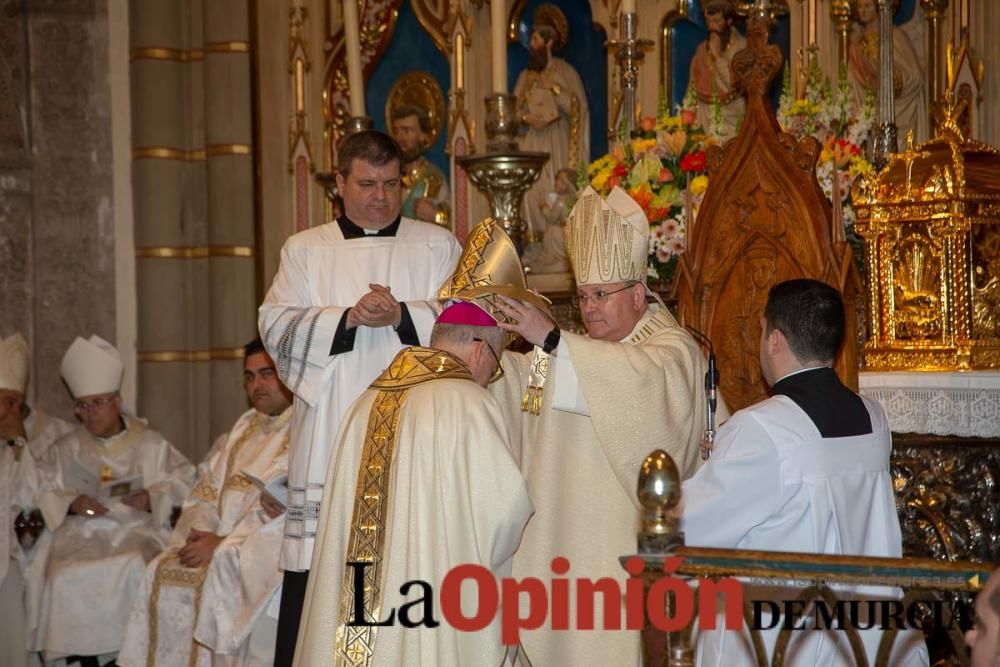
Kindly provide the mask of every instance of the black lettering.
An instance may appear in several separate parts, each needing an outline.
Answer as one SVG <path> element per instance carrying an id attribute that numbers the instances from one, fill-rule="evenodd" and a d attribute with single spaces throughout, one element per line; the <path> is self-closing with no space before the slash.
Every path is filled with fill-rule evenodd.
<path id="1" fill-rule="evenodd" d="M 816 629 L 822 630 L 843 629 L 844 625 L 844 601 L 836 600 L 832 610 L 825 599 L 819 598 L 815 602 Z M 847 604 L 854 604 L 856 601 L 851 601 Z"/>
<path id="2" fill-rule="evenodd" d="M 400 594 L 406 596 L 411 588 L 419 587 L 423 594 L 420 598 L 406 603 L 399 608 L 399 620 L 402 627 L 413 628 L 422 625 L 428 628 L 435 628 L 441 624 L 433 617 L 433 589 L 427 582 L 419 580 L 413 580 L 405 583 L 400 587 Z M 410 620 L 409 611 L 419 605 L 424 613 L 419 620 Z"/>
<path id="3" fill-rule="evenodd" d="M 769 600 L 752 600 L 753 612 L 753 629 L 760 630 L 766 630 L 771 629 L 777 626 L 781 619 L 779 606 L 776 602 Z M 769 625 L 763 625 L 763 607 L 766 605 L 770 614 Z"/>
<path id="4" fill-rule="evenodd" d="M 880 629 L 887 630 L 895 629 L 900 630 L 905 629 L 903 617 L 903 605 L 901 601 L 897 600 L 880 600 L 881 616 Z"/>
<path id="5" fill-rule="evenodd" d="M 799 630 L 805 629 L 806 625 L 796 626 L 796 621 L 800 619 L 805 609 L 805 603 L 799 600 L 786 600 L 784 603 L 784 609 L 785 615 L 783 620 L 782 629 Z"/>
<path id="6" fill-rule="evenodd" d="M 348 620 L 348 625 L 353 626 L 390 626 L 394 624 L 395 610 L 391 610 L 388 618 L 383 621 L 377 622 L 370 622 L 366 619 L 365 608 L 365 595 L 364 572 L 365 568 L 373 564 L 369 562 L 348 562 L 348 566 L 352 569 L 353 573 L 352 581 L 353 585 L 353 616 Z"/>
<path id="7" fill-rule="evenodd" d="M 851 626 L 858 630 L 868 630 L 874 627 L 876 623 L 876 612 L 875 608 L 876 602 L 871 600 L 858 601 L 856 600 L 851 602 L 849 609 L 849 616 Z"/>

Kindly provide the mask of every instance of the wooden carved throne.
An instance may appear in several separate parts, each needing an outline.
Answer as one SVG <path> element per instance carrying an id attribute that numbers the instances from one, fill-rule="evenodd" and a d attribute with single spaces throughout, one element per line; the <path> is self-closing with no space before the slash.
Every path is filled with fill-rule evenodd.
<path id="1" fill-rule="evenodd" d="M 737 136 L 721 147 L 712 147 L 707 152 L 709 187 L 689 236 L 689 251 L 680 257 L 676 286 L 679 316 L 682 322 L 705 333 L 713 341 L 719 365 L 721 391 L 731 412 L 767 398 L 767 387 L 762 378 L 759 362 L 760 320 L 771 285 L 792 278 L 807 277 L 821 280 L 841 290 L 845 301 L 847 336 L 835 366 L 845 385 L 857 389 L 857 344 L 855 332 L 861 281 L 840 221 L 834 225 L 832 211 L 816 179 L 815 168 L 821 146 L 811 136 L 800 141 L 781 131 L 765 97 L 784 60 L 778 46 L 768 44 L 769 19 L 755 14 L 747 22 L 748 47 L 732 58 L 733 79 L 747 99 L 746 113 Z"/>

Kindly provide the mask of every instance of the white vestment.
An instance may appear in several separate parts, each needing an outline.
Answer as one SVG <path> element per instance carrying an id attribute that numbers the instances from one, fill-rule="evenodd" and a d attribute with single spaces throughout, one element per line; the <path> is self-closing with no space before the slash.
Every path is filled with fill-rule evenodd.
<path id="1" fill-rule="evenodd" d="M 338 436 L 338 459 L 328 472 L 331 491 L 324 499 L 315 557 L 309 579 L 295 662 L 298 667 L 328 667 L 332 664 L 365 664 L 355 661 L 343 662 L 343 655 L 359 645 L 339 646 L 337 636 L 356 636 L 342 616 L 345 578 L 353 575 L 344 563 L 359 560 L 350 554 L 356 539 L 364 545 L 365 527 L 375 512 L 370 499 L 384 497 L 384 543 L 379 551 L 382 565 L 380 619 L 421 595 L 412 589 L 401 595 L 399 586 L 411 580 L 425 580 L 433 589 L 434 616 L 442 624 L 435 628 L 390 626 L 376 628 L 371 665 L 498 666 L 510 662 L 514 651 L 500 643 L 499 611 L 487 627 L 477 632 L 459 632 L 442 618 L 439 595 L 444 574 L 460 564 L 475 564 L 489 569 L 496 578 L 509 576 L 512 557 L 532 508 L 525 483 L 510 452 L 507 431 L 498 402 L 465 374 L 465 378 L 450 376 L 410 386 L 398 412 L 387 408 L 389 391 L 368 390 L 350 407 Z M 356 502 L 358 475 L 372 469 L 375 460 L 364 457 L 369 447 L 386 438 L 392 441 L 390 472 L 379 476 L 382 487 L 377 496 L 369 484 Z M 474 584 L 467 583 L 462 586 L 461 604 L 465 616 L 474 616 L 480 596 Z M 368 593 L 365 602 L 375 604 Z M 359 508 L 369 512 L 358 517 Z"/>
<path id="2" fill-rule="evenodd" d="M 697 465 L 706 407 L 702 381 L 707 365 L 697 344 L 663 307 L 652 304 L 623 342 L 599 341 L 564 331 L 555 355 L 551 357 L 539 416 L 523 414 L 521 463 L 536 509 L 514 561 L 514 578 L 537 577 L 551 586 L 550 562 L 556 555 L 568 558 L 572 567 L 566 577 L 595 579 L 610 577 L 619 580 L 623 592 L 627 576 L 618 557 L 635 553 L 639 519 L 636 485 L 640 467 L 647 454 L 662 448 L 672 455 L 683 478 L 692 475 Z M 535 667 L 563 665 L 635 665 L 639 662 L 640 640 L 638 631 L 602 630 L 603 602 L 599 595 L 595 603 L 595 631 L 553 631 L 548 627 L 521 633 L 526 656 Z M 494 396 L 510 395 L 510 389 L 497 382 Z M 576 618 L 576 597 L 572 596 L 569 619 Z"/>
<path id="3" fill-rule="evenodd" d="M 147 428 L 142 421 L 123 415 L 126 429 L 111 438 L 97 439 L 81 427 L 53 444 L 45 461 L 54 475 L 53 490 L 42 494 L 40 504 L 47 526 L 54 532 L 45 543 L 47 568 L 29 573 L 29 618 L 37 614 L 38 625 L 33 650 L 43 650 L 50 659 L 69 654 L 100 655 L 116 652 L 121 645 L 129 613 L 148 563 L 165 546 L 172 508 L 182 503 L 191 487 L 196 468 L 157 432 Z M 70 486 L 73 465 L 79 465 L 99 476 L 122 480 L 141 474 L 143 487 L 149 492 L 151 512 L 139 512 L 116 500 L 104 501 L 110 511 L 102 517 L 66 516 L 78 492 Z"/>
<path id="4" fill-rule="evenodd" d="M 889 467 L 891 440 L 888 422 L 880 405 L 862 397 L 870 415 L 873 432 L 866 435 L 823 439 L 811 418 L 791 399 L 780 394 L 738 412 L 720 428 L 711 459 L 682 487 L 682 528 L 688 546 L 901 558 L 902 540 Z M 786 653 L 785 665 L 814 667 L 854 664 L 845 631 L 795 631 Z M 730 667 L 756 665 L 747 632 L 720 631 L 703 633 L 698 647 L 698 664 Z M 921 639 L 903 632 L 895 641 L 892 665 L 927 665 L 927 655 Z M 745 599 L 781 599 L 798 595 L 802 589 L 768 588 L 745 587 Z M 840 596 L 846 599 L 896 598 L 892 589 L 859 587 Z M 860 631 L 871 665 L 874 661 L 881 631 Z M 769 659 L 780 627 L 761 632 Z"/>
<path id="5" fill-rule="evenodd" d="M 0 664 L 10 667 L 21 667 L 27 664 L 29 628 L 25 621 L 25 575 L 30 562 L 37 550 L 33 548 L 25 552 L 19 543 L 14 528 L 15 520 L 22 511 L 30 511 L 36 507 L 38 494 L 46 480 L 44 473 L 32 454 L 31 440 L 26 445 L 19 447 L 10 446 L 4 441 L 0 441 L 0 601 Z"/>
<path id="6" fill-rule="evenodd" d="M 309 570 L 327 466 L 336 456 L 335 437 L 344 411 L 405 346 L 392 327 L 357 327 L 353 350 L 331 355 L 331 347 L 342 316 L 376 283 L 390 287 L 396 300 L 405 304 L 422 343 L 426 343 L 437 312 L 436 291 L 451 275 L 462 250 L 454 236 L 442 227 L 403 218 L 394 237 L 369 236 L 345 240 L 337 223 L 329 223 L 291 236 L 282 250 L 280 268 L 258 314 L 261 336 L 283 382 L 295 395 L 289 456 L 289 500 L 281 564 L 283 570 Z"/>
<path id="7" fill-rule="evenodd" d="M 202 467 L 203 472 L 185 504 L 165 550 L 150 563 L 129 619 L 125 640 L 116 662 L 124 667 L 151 665 L 187 667 L 192 650 L 200 663 L 224 662 L 229 655 L 239 659 L 236 664 L 247 664 L 245 657 L 250 631 L 281 583 L 281 572 L 278 566 L 283 520 L 270 521 L 259 506 L 260 492 L 245 473 L 265 482 L 286 474 L 291 407 L 279 416 L 270 417 L 252 409 L 242 415 Z M 187 568 L 180 564 L 177 555 L 192 528 L 224 536 L 207 567 Z"/>
<path id="8" fill-rule="evenodd" d="M 50 446 L 59 439 L 76 429 L 78 425 L 53 416 L 37 407 L 32 407 L 28 416 L 24 421 L 24 426 L 29 446 L 36 461 L 41 461 L 47 453 Z"/>

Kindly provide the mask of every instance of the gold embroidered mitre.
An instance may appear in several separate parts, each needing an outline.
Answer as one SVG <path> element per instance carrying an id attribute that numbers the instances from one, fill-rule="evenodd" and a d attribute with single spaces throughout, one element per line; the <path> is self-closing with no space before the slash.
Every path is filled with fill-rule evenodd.
<path id="1" fill-rule="evenodd" d="M 532 304 L 550 316 L 548 300 L 528 290 L 523 267 L 514 244 L 501 225 L 491 218 L 486 218 L 470 231 L 453 275 L 439 290 L 439 299 L 443 301 L 454 299 L 474 302 L 498 321 L 506 322 L 510 320 L 496 306 L 496 295 L 502 295 Z M 514 337 L 508 333 L 508 344 Z"/>
<path id="2" fill-rule="evenodd" d="M 631 281 L 646 282 L 649 236 L 649 223 L 640 206 L 620 188 L 615 187 L 605 201 L 592 187 L 587 187 L 577 201 L 568 217 L 566 229 L 567 247 L 577 285 L 608 284 Z"/>

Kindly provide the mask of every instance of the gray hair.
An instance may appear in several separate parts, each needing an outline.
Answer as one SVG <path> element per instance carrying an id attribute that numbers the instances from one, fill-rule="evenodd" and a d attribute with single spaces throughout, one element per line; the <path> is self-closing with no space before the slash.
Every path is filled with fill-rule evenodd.
<path id="1" fill-rule="evenodd" d="M 475 338 L 479 338 L 489 345 L 499 358 L 502 354 L 505 340 L 503 331 L 498 327 L 490 327 L 437 323 L 433 326 L 430 343 L 431 347 L 458 354 L 472 346 Z"/>

